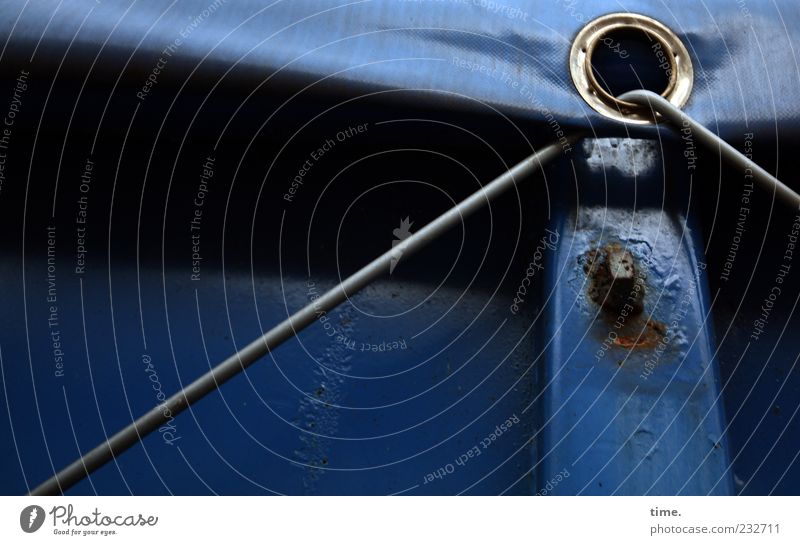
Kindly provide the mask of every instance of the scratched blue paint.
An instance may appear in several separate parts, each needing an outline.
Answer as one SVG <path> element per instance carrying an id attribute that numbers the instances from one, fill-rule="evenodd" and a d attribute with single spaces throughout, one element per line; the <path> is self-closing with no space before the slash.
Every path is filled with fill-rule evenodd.
<path id="1" fill-rule="evenodd" d="M 540 482 L 548 483 L 564 471 L 570 475 L 551 491 L 557 495 L 588 494 L 730 494 L 733 481 L 726 472 L 728 465 L 727 442 L 723 439 L 724 417 L 714 339 L 705 321 L 708 308 L 707 281 L 698 254 L 702 236 L 685 213 L 684 189 L 688 187 L 681 162 L 667 166 L 668 187 L 663 182 L 661 154 L 654 141 L 602 139 L 584 141 L 582 156 L 576 160 L 577 192 L 561 191 L 559 211 L 550 229 L 561 233 L 561 242 L 548 266 L 545 293 L 549 298 L 541 328 L 541 342 L 545 345 L 543 383 L 541 463 Z M 602 309 L 586 295 L 590 283 L 580 261 L 587 251 L 615 243 L 635 256 L 639 273 L 647 275 L 643 315 L 663 323 L 667 331 L 651 346 L 623 347 L 614 342 L 623 336 L 619 325 L 633 325 L 634 317 Z M 633 334 L 655 334 L 641 322 L 633 327 Z M 565 182 L 572 176 L 568 167 L 561 172 Z"/>

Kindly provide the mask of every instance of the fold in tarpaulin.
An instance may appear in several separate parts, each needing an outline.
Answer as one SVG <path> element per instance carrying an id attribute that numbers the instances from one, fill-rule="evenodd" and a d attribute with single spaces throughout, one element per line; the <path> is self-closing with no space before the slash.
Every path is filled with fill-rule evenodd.
<path id="1" fill-rule="evenodd" d="M 579 2 L 572 0 L 539 1 L 523 0 L 316 0 L 263 2 L 222 0 L 187 0 L 171 4 L 112 0 L 103 3 L 7 0 L 0 2 L 0 32 L 6 39 L 2 62 L 26 62 L 34 53 L 58 64 L 63 56 L 64 71 L 75 65 L 90 65 L 102 49 L 102 61 L 95 70 L 140 69 L 149 73 L 160 56 L 173 65 L 180 63 L 196 69 L 195 77 L 210 75 L 288 83 L 301 87 L 324 78 L 359 94 L 397 88 L 425 90 L 451 107 L 478 109 L 483 102 L 517 119 L 546 123 L 554 118 L 564 127 L 618 128 L 617 124 L 601 117 L 582 102 L 569 77 L 567 62 L 571 40 L 588 21 L 623 8 L 614 0 Z M 769 2 L 676 0 L 668 2 L 644 0 L 626 8 L 662 21 L 682 39 L 689 50 L 695 70 L 695 84 L 686 112 L 705 125 L 719 127 L 720 135 L 740 137 L 742 125 L 794 132 L 799 120 L 798 59 L 794 46 L 800 39 L 800 13 L 794 0 Z"/>

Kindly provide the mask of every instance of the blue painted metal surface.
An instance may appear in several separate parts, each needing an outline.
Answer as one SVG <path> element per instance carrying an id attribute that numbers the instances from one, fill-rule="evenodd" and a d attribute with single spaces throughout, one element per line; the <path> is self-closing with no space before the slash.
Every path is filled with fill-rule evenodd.
<path id="1" fill-rule="evenodd" d="M 425 301 L 428 286 L 410 282 L 379 283 L 355 300 L 363 311 L 381 315 L 408 311 L 410 303 L 422 305 L 383 328 L 381 319 L 366 319 L 349 307 L 335 312 L 216 393 L 71 490 L 75 494 L 150 493 L 199 494 L 211 493 L 386 494 L 412 489 L 416 493 L 499 493 L 530 463 L 528 450 L 519 448 L 530 434 L 530 425 L 514 418 L 516 425 L 467 466 L 455 466 L 457 458 L 477 445 L 500 424 L 523 412 L 530 393 L 522 363 L 530 358 L 530 346 L 509 354 L 509 338 L 517 339 L 525 323 L 502 329 L 497 306 L 479 289 L 459 304 L 455 315 L 446 312 L 462 293 L 449 287 Z M 137 282 L 133 271 L 112 270 L 112 286 L 103 278 L 84 278 L 82 314 L 78 281 L 67 276 L 69 261 L 57 262 L 59 322 L 55 329 L 64 341 L 64 378 L 55 379 L 47 328 L 46 286 L 41 280 L 44 263 L 31 264 L 27 319 L 32 333 L 31 368 L 15 356 L 25 353 L 24 339 L 3 334 L 3 370 L 16 442 L 4 443 L 4 460 L 14 461 L 18 449 L 29 485 L 46 477 L 53 467 L 63 466 L 100 437 L 157 403 L 159 392 L 171 393 L 259 332 L 258 323 L 272 323 L 284 313 L 284 299 L 291 308 L 308 299 L 309 289 L 304 278 L 284 279 L 284 295 L 277 276 L 253 280 L 238 273 L 227 278 L 228 302 L 224 299 L 219 278 L 192 285 L 184 273 L 166 272 L 164 308 L 153 304 L 162 289 L 158 270 L 142 270 L 147 349 L 143 344 L 138 315 L 137 291 L 124 288 Z M 27 489 L 20 470 L 12 464 L 4 470 L 5 492 L 20 494 Z M 4 332 L 15 331 L 9 318 L 24 315 L 21 298 L 4 298 Z M 436 335 L 420 334 L 421 325 L 447 314 Z M 106 300 L 110 289 L 114 296 L 114 315 L 97 301 Z M 495 478 L 478 482 L 483 475 L 505 461 Z M 430 474 L 454 467 L 458 472 L 430 479 Z M 525 480 L 507 492 L 525 492 Z M 331 280 L 317 280 L 319 290 Z M 162 310 L 169 311 L 169 330 Z M 6 420 L 3 432 L 12 436 Z"/>
<path id="2" fill-rule="evenodd" d="M 334 203 L 359 203 L 346 215 L 338 204 L 318 208 L 312 222 L 305 198 L 315 199 L 333 175 L 351 161 L 347 152 L 320 162 L 293 204 L 273 195 L 258 201 L 258 168 L 245 172 L 237 183 L 231 164 L 218 159 L 202 211 L 201 263 L 195 271 L 191 223 L 206 156 L 193 149 L 187 153 L 187 175 L 170 182 L 159 160 L 138 215 L 143 164 L 120 170 L 98 159 L 88 200 L 90 224 L 85 271 L 77 275 L 74 251 L 80 177 L 65 177 L 59 188 L 56 220 L 48 220 L 50 199 L 31 201 L 27 214 L 5 201 L 5 221 L 17 234 L 26 217 L 25 251 L 19 245 L 2 263 L 3 281 L 18 288 L 0 293 L 3 400 L 10 416 L 0 422 L 3 437 L 3 481 L 6 492 L 19 494 L 151 406 L 222 359 L 378 253 L 390 248 L 394 230 L 405 216 L 422 225 L 452 204 L 448 195 L 467 194 L 504 167 L 500 160 L 472 162 L 476 180 L 465 180 L 455 156 L 468 161 L 471 145 L 446 157 L 424 152 L 386 153 L 350 168 L 344 185 L 328 189 Z M 525 493 L 533 486 L 523 472 L 531 465 L 532 418 L 525 418 L 532 395 L 533 334 L 530 320 L 511 319 L 508 309 L 521 265 L 517 249 L 531 228 L 506 210 L 521 206 L 511 194 L 414 258 L 400 261 L 391 277 L 369 288 L 260 362 L 70 491 L 77 494 L 96 493 L 254 494 Z M 408 179 L 422 164 L 442 182 L 438 187 L 420 182 L 390 183 L 374 190 L 376 168 L 391 166 L 392 179 Z M 48 232 L 37 225 L 53 225 L 55 260 L 48 264 Z M 393 127 L 370 126 L 377 136 L 401 134 Z M 421 144 L 418 131 L 431 123 L 416 123 L 406 136 Z M 50 327 L 50 289 L 57 309 L 57 323 Z M 63 368 L 54 359 L 54 334 L 63 353 Z M 286 159 L 286 169 L 303 164 L 303 154 Z M 36 192 L 54 194 L 44 175 Z"/>
<path id="3" fill-rule="evenodd" d="M 583 142 L 584 156 L 575 162 L 574 185 L 566 182 L 572 171 L 563 169 L 564 189 L 558 199 L 560 210 L 550 229 L 561 237 L 546 270 L 544 293 L 548 300 L 542 323 L 542 343 L 546 346 L 542 411 L 541 482 L 549 482 L 564 471 L 571 476 L 552 492 L 561 495 L 588 494 L 731 494 L 733 487 L 728 468 L 727 442 L 723 437 L 724 417 L 715 342 L 708 324 L 709 302 L 701 233 L 687 213 L 690 196 L 687 171 L 681 162 L 666 166 L 660 158 L 675 156 L 675 149 L 662 152 L 654 141 L 602 139 Z M 637 282 L 613 287 L 621 294 L 615 308 L 602 307 L 589 294 L 597 280 L 587 273 L 587 261 L 594 251 L 607 251 L 632 255 Z M 606 302 L 614 298 L 610 292 L 601 294 Z"/>

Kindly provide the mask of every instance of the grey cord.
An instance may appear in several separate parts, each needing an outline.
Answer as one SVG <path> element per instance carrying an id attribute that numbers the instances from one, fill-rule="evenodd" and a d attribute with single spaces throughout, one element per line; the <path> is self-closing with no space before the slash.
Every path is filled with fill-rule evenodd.
<path id="1" fill-rule="evenodd" d="M 796 209 L 800 209 L 800 195 L 787 186 L 730 145 L 714 133 L 691 118 L 660 95 L 650 91 L 641 90 L 627 92 L 619 96 L 619 99 L 647 107 L 660 114 L 679 130 L 683 127 L 690 127 L 694 138 L 708 148 L 717 152 L 719 156 L 737 168 L 752 175 L 753 179 L 766 189 L 773 189 L 780 200 Z"/>
<path id="2" fill-rule="evenodd" d="M 388 271 L 393 257 L 401 254 L 407 257 L 428 244 L 516 184 L 518 180 L 539 170 L 543 165 L 559 156 L 563 145 L 554 143 L 547 146 L 525 159 L 394 247 L 362 268 L 312 303 L 306 306 L 224 361 L 111 437 L 85 454 L 31 491 L 29 495 L 53 495 L 61 493 L 138 442 L 168 420 L 165 414 L 174 416 L 208 394 L 315 321 L 318 312 L 328 312 Z M 572 144 L 582 136 L 577 135 L 568 139 Z"/>

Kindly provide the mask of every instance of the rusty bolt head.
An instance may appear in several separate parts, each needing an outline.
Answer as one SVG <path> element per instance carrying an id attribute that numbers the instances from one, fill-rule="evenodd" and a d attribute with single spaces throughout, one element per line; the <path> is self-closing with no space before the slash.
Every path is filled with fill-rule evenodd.
<path id="1" fill-rule="evenodd" d="M 625 250 L 623 251 L 608 251 L 606 255 L 606 261 L 609 272 L 615 282 L 625 282 L 635 280 L 636 272 L 633 255 L 629 251 Z"/>
<path id="2" fill-rule="evenodd" d="M 583 256 L 584 270 L 589 277 L 589 296 L 596 303 L 602 306 L 605 311 L 619 312 L 625 309 L 630 314 L 639 314 L 643 309 L 643 300 L 645 289 L 642 271 L 637 270 L 636 258 L 627 250 L 614 243 L 601 248 L 591 250 Z"/>

